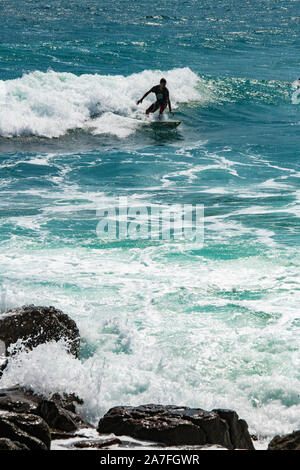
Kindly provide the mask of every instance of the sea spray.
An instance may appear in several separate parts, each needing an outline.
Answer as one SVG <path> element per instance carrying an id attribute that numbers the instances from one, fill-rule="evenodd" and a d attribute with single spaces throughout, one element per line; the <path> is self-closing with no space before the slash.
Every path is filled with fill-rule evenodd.
<path id="1" fill-rule="evenodd" d="M 198 81 L 197 75 L 188 68 L 182 68 L 165 72 L 148 70 L 140 73 L 127 76 L 116 75 L 112 76 L 102 76 L 97 74 L 77 76 L 71 73 L 58 73 L 53 71 L 43 72 L 38 71 L 23 75 L 21 78 L 0 82 L 0 97 L 2 105 L 0 111 L 0 136 L 4 137 L 25 136 L 58 137 L 74 129 L 91 130 L 96 134 L 111 133 L 120 137 L 125 137 L 134 131 L 139 125 L 136 118 L 142 118 L 143 112 L 141 108 L 137 108 L 136 101 L 151 85 L 159 81 L 162 74 L 167 77 L 169 87 L 172 91 L 172 98 L 175 108 L 178 103 L 186 103 L 192 101 L 201 101 L 201 95 L 196 88 Z M 149 97 L 142 108 L 152 99 Z"/>

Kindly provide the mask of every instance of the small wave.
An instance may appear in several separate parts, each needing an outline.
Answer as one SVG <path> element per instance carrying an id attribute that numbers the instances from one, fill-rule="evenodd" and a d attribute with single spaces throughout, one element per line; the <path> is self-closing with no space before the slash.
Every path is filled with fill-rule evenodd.
<path id="1" fill-rule="evenodd" d="M 201 94 L 196 88 L 198 81 L 198 76 L 188 68 L 179 68 L 168 71 L 158 71 L 146 70 L 140 73 L 127 76 L 84 75 L 78 76 L 71 73 L 58 73 L 53 71 L 43 72 L 37 71 L 24 75 L 20 78 L 6 81 L 0 81 L 0 136 L 7 138 L 25 136 L 35 136 L 52 138 L 59 137 L 74 129 L 91 130 L 95 134 L 112 134 L 121 138 L 127 136 L 135 131 L 139 124 L 136 118 L 142 118 L 147 105 L 151 102 L 151 96 L 144 100 L 141 106 L 137 108 L 136 101 L 164 75 L 167 79 L 172 101 L 175 108 L 180 103 L 187 103 L 193 101 L 201 101 Z"/>
<path id="2" fill-rule="evenodd" d="M 166 77 L 171 96 L 172 105 L 175 109 L 184 103 L 190 107 L 199 106 L 223 106 L 227 103 L 241 102 L 245 103 L 258 102 L 270 105 L 275 105 L 290 98 L 290 88 L 285 82 L 249 80 L 241 78 L 227 78 L 200 76 L 187 67 L 173 69 L 168 71 L 148 70 L 128 76 L 88 74 L 77 76 L 71 73 L 44 72 L 36 71 L 14 80 L 0 81 L 0 138 L 24 137 L 57 138 L 75 131 L 81 131 L 96 135 L 112 135 L 123 139 L 136 132 L 145 118 L 145 110 L 154 99 L 154 95 L 149 95 L 139 107 L 135 102 L 154 84 L 158 82 L 162 75 Z"/>
<path id="3" fill-rule="evenodd" d="M 203 93 L 206 98 L 206 102 L 218 104 L 233 103 L 262 103 L 270 105 L 276 105 L 290 100 L 290 87 L 288 83 L 272 80 L 268 81 L 235 77 L 226 78 L 218 77 L 199 77 L 199 81 L 197 87 L 199 93 Z"/>

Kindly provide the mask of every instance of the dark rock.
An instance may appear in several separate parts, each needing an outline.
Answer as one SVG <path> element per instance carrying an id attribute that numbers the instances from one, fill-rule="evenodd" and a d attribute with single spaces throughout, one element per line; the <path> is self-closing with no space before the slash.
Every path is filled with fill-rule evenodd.
<path id="1" fill-rule="evenodd" d="M 11 441 L 10 439 L 4 438 L 0 438 L 0 450 L 29 450 L 29 448 L 24 444 L 19 443 L 21 442 Z"/>
<path id="2" fill-rule="evenodd" d="M 57 393 L 56 393 L 51 396 L 51 400 L 56 402 L 60 406 L 65 409 L 72 412 L 72 413 L 76 413 L 76 406 L 75 404 L 83 405 L 84 401 L 74 394 L 65 394 L 65 393 L 61 395 Z"/>
<path id="3" fill-rule="evenodd" d="M 185 407 L 154 405 L 153 404 L 136 407 L 125 406 L 112 408 L 100 421 L 97 429 L 100 434 L 104 434 L 113 433 L 117 435 L 128 435 L 137 439 L 153 441 L 175 446 L 184 445 L 196 445 L 217 444 L 229 449 L 238 448 L 242 448 L 236 446 L 241 445 L 246 449 L 254 449 L 250 436 L 247 429 L 247 425 L 243 420 L 239 420 L 237 414 L 229 410 L 216 410 L 208 412 L 201 409 L 193 409 Z M 244 434 L 239 436 L 239 432 Z"/>
<path id="4" fill-rule="evenodd" d="M 0 389 L 0 410 L 18 413 L 27 413 L 37 415 L 44 419 L 49 426 L 57 431 L 64 431 L 71 432 L 83 427 L 92 427 L 89 423 L 85 422 L 82 418 L 69 409 L 75 410 L 75 403 L 82 403 L 82 400 L 74 395 L 66 395 L 61 396 L 57 394 L 53 395 L 51 399 L 47 400 L 29 391 L 16 386 L 11 388 L 4 389 Z"/>
<path id="5" fill-rule="evenodd" d="M 299 430 L 290 434 L 282 436 L 275 436 L 271 441 L 268 446 L 268 450 L 300 450 L 300 430 Z"/>
<path id="6" fill-rule="evenodd" d="M 38 416 L 23 413 L 3 412 L 0 415 L 0 436 L 9 440 L 23 444 L 31 450 L 46 450 L 50 449 L 50 429 L 44 420 Z"/>
<path id="7" fill-rule="evenodd" d="M 78 356 L 80 341 L 79 331 L 74 321 L 61 311 L 51 306 L 47 307 L 29 305 L 10 310 L 0 315 L 0 341 L 4 342 L 7 355 L 9 346 L 17 342 L 17 340 L 22 340 L 29 349 L 31 349 L 43 343 L 51 341 L 57 341 L 63 338 L 69 341 L 70 352 L 76 357 Z"/>
<path id="8" fill-rule="evenodd" d="M 230 438 L 233 448 L 242 449 L 248 449 L 255 450 L 251 437 L 248 431 L 248 426 L 245 420 L 239 418 L 236 412 L 232 410 L 218 409 L 212 410 L 217 413 L 219 417 L 227 422 L 229 428 Z"/>
<path id="9" fill-rule="evenodd" d="M 37 414 L 37 409 L 40 399 L 40 398 L 29 391 L 23 389 L 18 386 L 4 389 L 0 389 L 0 410 L 10 411 L 18 413 L 30 413 Z"/>
<path id="10" fill-rule="evenodd" d="M 83 449 L 86 448 L 95 448 L 93 449 L 107 448 L 113 445 L 119 445 L 123 443 L 118 439 L 116 438 L 114 439 L 94 440 L 84 440 L 74 443 L 74 447 Z"/>
<path id="11" fill-rule="evenodd" d="M 4 371 L 6 368 L 8 364 L 8 359 L 5 359 L 1 358 L 0 363 L 0 380 L 2 376 Z"/>
<path id="12" fill-rule="evenodd" d="M 56 403 L 54 401 L 46 400 L 42 400 L 39 404 L 37 410 L 37 414 L 43 418 L 48 424 L 52 428 L 68 432 L 77 431 L 78 426 L 75 420 L 76 415 L 75 415 L 69 411 L 62 408 Z"/>
<path id="13" fill-rule="evenodd" d="M 79 429 L 93 427 L 76 413 L 75 403 L 79 404 L 83 404 L 83 400 L 74 395 L 64 395 L 61 398 L 58 394 L 54 394 L 50 400 L 40 399 L 36 413 L 44 419 L 50 427 L 56 430 L 67 432 L 73 432 Z"/>
<path id="14" fill-rule="evenodd" d="M 86 436 L 84 435 L 72 432 L 66 432 L 53 429 L 51 429 L 51 440 L 61 440 L 70 439 L 75 437 L 79 437 L 86 438 Z"/>

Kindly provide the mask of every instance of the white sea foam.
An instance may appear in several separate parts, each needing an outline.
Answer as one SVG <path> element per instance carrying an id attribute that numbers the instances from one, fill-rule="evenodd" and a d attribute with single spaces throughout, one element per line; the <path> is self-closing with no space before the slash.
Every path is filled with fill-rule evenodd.
<path id="1" fill-rule="evenodd" d="M 292 90 L 293 88 L 294 90 L 300 88 L 300 80 L 298 79 L 297 79 L 291 83 Z"/>
<path id="2" fill-rule="evenodd" d="M 295 373 L 299 366 L 297 325 L 299 297 L 298 262 L 295 256 L 292 264 L 260 256 L 240 259 L 216 260 L 205 259 L 201 256 L 172 257 L 169 246 L 148 247 L 142 250 L 136 247 L 129 250 L 113 249 L 46 249 L 29 251 L 16 243 L 14 250 L 1 253 L 0 262 L 9 280 L 6 286 L 8 307 L 28 302 L 56 305 L 72 316 L 78 324 L 82 335 L 93 352 L 81 362 L 67 354 L 63 342 L 42 345 L 31 352 L 23 352 L 12 360 L 2 379 L 2 386 L 12 385 L 17 381 L 47 396 L 55 391 L 75 392 L 86 401 L 80 413 L 95 422 L 110 406 L 121 404 L 139 404 L 149 402 L 182 404 L 206 408 L 223 407 L 235 408 L 250 424 L 251 432 L 269 435 L 291 431 L 299 425 L 299 381 Z M 292 290 L 294 294 L 287 304 L 287 293 Z M 253 293 L 248 299 L 247 292 Z"/>
<path id="3" fill-rule="evenodd" d="M 8 137 L 32 135 L 48 137 L 59 137 L 70 130 L 81 129 L 97 134 L 110 133 L 122 138 L 135 131 L 138 125 L 136 117 L 142 117 L 147 105 L 153 100 L 153 96 L 146 99 L 141 106 L 137 107 L 136 102 L 149 88 L 158 82 L 162 75 L 167 79 L 172 101 L 175 109 L 178 103 L 188 103 L 194 101 L 205 101 L 205 95 L 196 89 L 199 79 L 197 75 L 188 68 L 180 68 L 167 71 L 156 71 L 148 70 L 125 77 L 120 75 L 113 76 L 87 75 L 76 76 L 70 73 L 60 73 L 49 71 L 45 73 L 38 71 L 23 75 L 21 78 L 0 82 L 0 136 Z"/>

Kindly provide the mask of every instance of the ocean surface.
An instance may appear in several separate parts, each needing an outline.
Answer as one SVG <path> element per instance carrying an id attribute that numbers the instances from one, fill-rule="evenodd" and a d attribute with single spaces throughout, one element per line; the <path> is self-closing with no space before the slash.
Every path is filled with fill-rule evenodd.
<path id="1" fill-rule="evenodd" d="M 82 338 L 80 361 L 67 354 L 64 342 L 40 346 L 31 352 L 22 351 L 12 360 L 1 382 L 3 386 L 20 383 L 46 395 L 56 390 L 77 393 L 86 400 L 81 414 L 94 422 L 110 407 L 119 404 L 172 403 L 211 409 L 215 407 L 233 408 L 248 422 L 251 433 L 267 438 L 300 428 L 300 318 L 299 243 L 300 107 L 290 83 L 300 76 L 300 1 L 230 0 L 117 1 L 84 0 L 0 0 L 0 284 L 1 311 L 27 303 L 54 305 L 70 315 L 78 324 Z M 131 205 L 203 204 L 205 217 L 204 246 L 180 241 L 143 239 L 106 241 L 98 237 L 99 208 L 110 208 L 119 196 L 126 196 Z M 159 132 L 144 124 L 144 111 L 154 98 L 149 95 L 139 107 L 135 102 L 164 75 L 177 119 L 183 122 L 176 130 Z"/>

